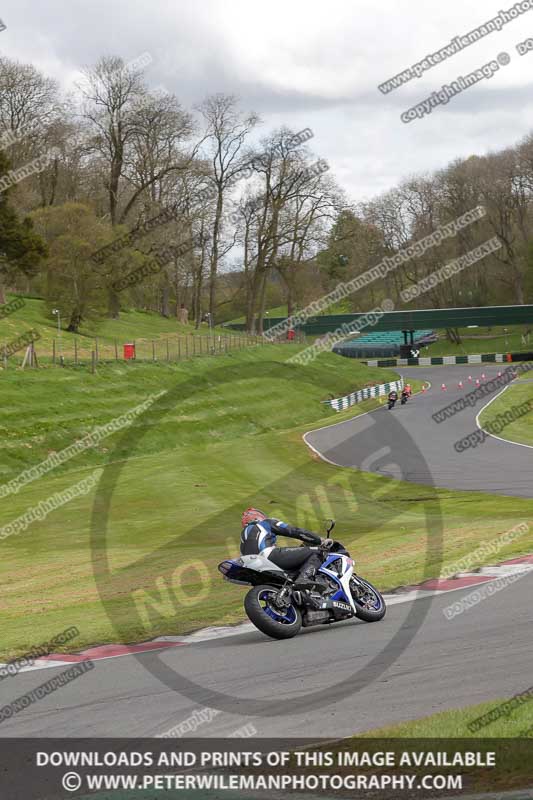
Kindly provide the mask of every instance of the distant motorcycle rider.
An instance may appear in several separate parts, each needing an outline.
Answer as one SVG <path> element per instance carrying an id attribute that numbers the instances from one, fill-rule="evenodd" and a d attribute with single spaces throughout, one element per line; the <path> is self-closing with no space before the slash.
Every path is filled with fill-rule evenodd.
<path id="1" fill-rule="evenodd" d="M 243 527 L 241 534 L 240 547 L 241 555 L 249 555 L 260 554 L 267 558 L 275 564 L 285 570 L 291 571 L 301 568 L 294 584 L 303 588 L 313 585 L 313 579 L 322 562 L 321 554 L 307 546 L 281 548 L 276 546 L 277 535 L 298 539 L 307 545 L 329 547 L 333 544 L 331 539 L 325 539 L 310 531 L 293 526 L 274 518 L 269 518 L 260 510 L 253 508 L 249 508 L 243 512 L 241 519 Z"/>

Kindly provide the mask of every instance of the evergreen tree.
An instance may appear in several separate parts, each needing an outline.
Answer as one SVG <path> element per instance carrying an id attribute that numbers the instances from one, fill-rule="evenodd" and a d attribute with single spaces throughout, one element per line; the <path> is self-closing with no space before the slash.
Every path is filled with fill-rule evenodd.
<path id="1" fill-rule="evenodd" d="M 9 204 L 9 194 L 12 188 L 0 192 L 0 303 L 5 303 L 5 285 L 21 273 L 32 278 L 38 271 L 41 260 L 47 255 L 47 247 L 43 240 L 34 232 L 32 221 L 28 216 L 20 220 L 15 209 Z M 0 179 L 7 174 L 10 168 L 9 161 L 5 153 L 0 150 Z"/>

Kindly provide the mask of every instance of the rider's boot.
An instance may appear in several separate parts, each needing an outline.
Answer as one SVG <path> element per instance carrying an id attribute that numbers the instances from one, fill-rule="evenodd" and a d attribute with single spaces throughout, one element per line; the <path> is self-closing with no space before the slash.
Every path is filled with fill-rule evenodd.
<path id="1" fill-rule="evenodd" d="M 298 575 L 294 584 L 294 588 L 299 589 L 310 589 L 316 585 L 316 568 L 314 564 L 309 565 L 305 565 Z"/>

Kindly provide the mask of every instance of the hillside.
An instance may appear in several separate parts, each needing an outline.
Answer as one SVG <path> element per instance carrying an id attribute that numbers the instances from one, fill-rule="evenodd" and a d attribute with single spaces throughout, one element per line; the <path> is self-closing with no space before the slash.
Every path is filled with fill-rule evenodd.
<path id="1" fill-rule="evenodd" d="M 239 345 L 234 333 L 221 328 L 209 329 L 205 322 L 196 331 L 193 324 L 183 325 L 175 318 L 165 318 L 156 313 L 147 311 L 122 311 L 118 320 L 107 319 L 82 325 L 80 333 L 73 334 L 63 330 L 58 337 L 57 318 L 50 313 L 45 302 L 39 299 L 23 297 L 25 306 L 0 321 L 0 358 L 4 347 L 31 329 L 36 330 L 40 337 L 35 346 L 38 357 L 51 358 L 55 346 L 57 358 L 61 353 L 70 361 L 74 360 L 75 348 L 80 360 L 89 360 L 97 338 L 99 354 L 102 359 L 115 359 L 115 344 L 119 359 L 122 355 L 122 348 L 125 343 L 136 342 L 138 357 L 151 359 L 155 350 L 156 360 L 165 360 L 167 355 L 166 340 L 170 341 L 169 356 L 175 361 L 179 352 L 180 356 L 207 353 L 213 344 L 211 340 L 215 337 L 215 347 L 222 350 L 225 343 L 227 350 Z M 23 352 L 12 357 L 16 363 L 20 363 Z M 231 337 L 225 342 L 218 341 L 218 336 Z M 7 301 L 13 300 L 14 295 L 9 295 Z"/>

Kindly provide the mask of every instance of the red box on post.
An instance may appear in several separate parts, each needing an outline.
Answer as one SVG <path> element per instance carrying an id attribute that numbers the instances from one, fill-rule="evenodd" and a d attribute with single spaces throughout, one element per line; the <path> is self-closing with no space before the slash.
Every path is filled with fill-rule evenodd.
<path id="1" fill-rule="evenodd" d="M 135 359 L 135 343 L 128 343 L 123 345 L 123 356 L 125 360 L 130 360 Z"/>

